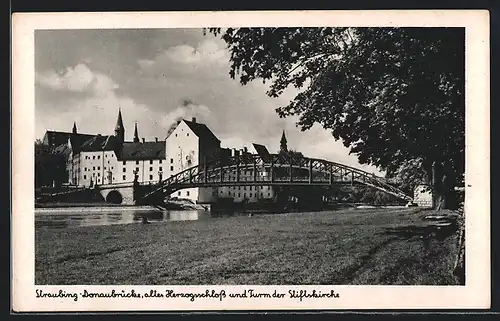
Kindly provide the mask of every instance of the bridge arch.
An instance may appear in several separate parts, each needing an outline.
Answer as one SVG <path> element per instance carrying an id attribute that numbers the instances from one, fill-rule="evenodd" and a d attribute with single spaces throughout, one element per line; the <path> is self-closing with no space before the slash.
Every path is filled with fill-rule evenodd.
<path id="1" fill-rule="evenodd" d="M 122 195 L 119 191 L 115 190 L 113 190 L 109 192 L 106 197 L 106 202 L 116 204 L 122 204 L 123 200 L 123 196 Z"/>
<path id="2" fill-rule="evenodd" d="M 360 184 L 372 187 L 407 201 L 412 201 L 413 198 L 391 184 L 383 178 L 353 167 L 320 159 L 275 154 L 261 155 L 249 154 L 216 159 L 209 162 L 205 160 L 202 164 L 194 166 L 164 180 L 159 184 L 157 188 L 143 196 L 140 201 L 146 203 L 155 199 L 154 195 L 168 195 L 180 189 L 195 187 L 208 187 L 254 185 L 281 186 L 285 185 L 292 186 L 302 186 L 306 185 L 313 186 L 329 186 L 341 184 Z M 251 177 L 239 175 L 243 172 L 253 172 Z"/>

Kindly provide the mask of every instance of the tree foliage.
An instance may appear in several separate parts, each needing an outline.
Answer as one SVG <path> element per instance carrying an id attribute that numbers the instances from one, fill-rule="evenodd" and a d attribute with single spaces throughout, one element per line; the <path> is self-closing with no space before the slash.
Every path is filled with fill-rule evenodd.
<path id="1" fill-rule="evenodd" d="M 61 155 L 57 154 L 48 146 L 44 144 L 41 140 L 37 139 L 34 144 L 35 158 L 35 187 L 50 186 L 54 184 L 58 185 L 67 180 L 67 176 L 65 164 L 65 158 Z"/>
<path id="2" fill-rule="evenodd" d="M 287 88 L 295 87 L 299 92 L 288 105 L 277 108 L 277 113 L 282 117 L 295 115 L 299 116 L 298 126 L 303 130 L 307 130 L 317 123 L 327 129 L 357 156 L 360 162 L 377 166 L 392 176 L 412 162 L 417 162 L 436 193 L 444 199 L 461 180 L 464 171 L 465 147 L 464 53 L 465 49 L 464 28 L 232 28 L 226 29 L 210 28 L 209 32 L 220 36 L 226 43 L 231 54 L 229 75 L 244 85 L 256 79 L 271 83 L 267 95 L 278 98 Z"/>

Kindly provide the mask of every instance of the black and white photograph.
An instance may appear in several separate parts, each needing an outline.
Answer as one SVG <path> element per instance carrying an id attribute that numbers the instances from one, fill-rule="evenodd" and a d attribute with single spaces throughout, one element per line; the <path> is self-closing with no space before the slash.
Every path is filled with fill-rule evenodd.
<path id="1" fill-rule="evenodd" d="M 296 26 L 292 24 L 273 26 L 207 26 L 104 27 L 41 28 L 33 31 L 33 76 L 33 114 L 25 119 L 34 128 L 21 140 L 32 149 L 32 186 L 24 186 L 24 192 L 32 191 L 33 277 L 35 293 L 28 293 L 42 300 L 70 297 L 72 292 L 44 286 L 92 286 L 84 292 L 91 297 L 94 286 L 258 286 L 309 286 L 309 297 L 342 297 L 343 287 L 313 290 L 317 286 L 426 286 L 456 290 L 471 284 L 466 246 L 469 241 L 467 198 L 470 138 L 466 134 L 466 119 L 472 106 L 467 99 L 467 27 L 461 26 L 340 25 Z M 272 298 L 264 290 L 242 290 L 245 295 Z"/>

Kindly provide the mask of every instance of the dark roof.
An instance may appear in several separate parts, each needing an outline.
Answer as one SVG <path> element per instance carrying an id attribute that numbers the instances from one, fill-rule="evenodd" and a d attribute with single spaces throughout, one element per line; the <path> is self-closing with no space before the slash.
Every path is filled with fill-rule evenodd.
<path id="1" fill-rule="evenodd" d="M 119 156 L 119 160 L 138 160 L 161 159 L 166 159 L 165 148 L 165 142 L 160 141 L 158 142 L 124 142 L 121 155 Z"/>
<path id="2" fill-rule="evenodd" d="M 84 152 L 103 151 L 112 151 L 117 147 L 116 140 L 115 136 L 106 136 L 96 135 L 91 138 L 85 141 L 79 146 L 79 150 Z"/>
<path id="3" fill-rule="evenodd" d="M 265 146 L 259 144 L 253 143 L 253 145 L 258 155 L 265 161 L 271 158 L 271 156 L 269 152 Z"/>
<path id="4" fill-rule="evenodd" d="M 46 133 L 44 137 L 44 143 L 47 143 L 49 146 L 54 147 L 67 143 L 69 137 L 75 137 L 79 140 L 84 141 L 91 138 L 96 135 L 73 133 L 69 132 L 51 131 L 46 131 Z"/>
<path id="5" fill-rule="evenodd" d="M 185 120 L 183 120 L 188 126 L 199 138 L 217 141 L 217 142 L 221 142 L 220 141 L 208 127 L 204 124 L 199 123 Z"/>
<path id="6" fill-rule="evenodd" d="M 54 154 L 57 155 L 62 155 L 66 156 L 68 155 L 70 151 L 67 144 L 62 144 L 54 148 Z"/>

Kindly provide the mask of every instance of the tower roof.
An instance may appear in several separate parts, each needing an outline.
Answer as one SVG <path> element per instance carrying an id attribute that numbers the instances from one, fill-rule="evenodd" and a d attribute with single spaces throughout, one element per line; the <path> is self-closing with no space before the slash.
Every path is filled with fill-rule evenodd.
<path id="1" fill-rule="evenodd" d="M 285 135 L 285 131 L 283 130 L 280 142 L 283 144 L 284 142 L 286 145 L 287 140 Z"/>
<path id="2" fill-rule="evenodd" d="M 77 129 L 76 122 L 74 122 L 72 130 L 72 133 L 76 134 L 77 133 Z"/>
<path id="3" fill-rule="evenodd" d="M 135 142 L 139 142 L 139 139 L 137 126 L 137 122 L 135 122 L 134 134 L 134 138 L 133 141 Z"/>
<path id="4" fill-rule="evenodd" d="M 122 130 L 124 129 L 122 117 L 121 113 L 121 109 L 119 109 L 119 112 L 117 122 L 115 128 L 115 130 Z"/>

